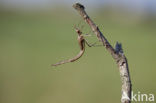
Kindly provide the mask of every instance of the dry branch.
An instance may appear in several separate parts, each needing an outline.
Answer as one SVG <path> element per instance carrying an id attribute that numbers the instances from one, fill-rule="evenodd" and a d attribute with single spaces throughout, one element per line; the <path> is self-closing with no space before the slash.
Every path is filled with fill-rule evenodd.
<path id="1" fill-rule="evenodd" d="M 104 36 L 101 32 L 96 24 L 92 21 L 88 15 L 85 10 L 85 8 L 82 4 L 78 3 L 74 4 L 73 7 L 77 10 L 84 20 L 88 23 L 92 30 L 95 34 L 97 37 L 99 41 L 101 41 L 108 51 L 108 53 L 109 51 L 116 62 L 119 68 L 119 69 L 122 85 L 121 89 L 122 88 L 121 92 L 122 92 L 121 102 L 124 103 L 131 103 L 131 88 L 132 84 L 131 83 L 129 71 L 128 67 L 128 63 L 126 58 L 123 52 L 121 44 L 117 42 L 115 48 L 116 49 L 114 49 Z"/>

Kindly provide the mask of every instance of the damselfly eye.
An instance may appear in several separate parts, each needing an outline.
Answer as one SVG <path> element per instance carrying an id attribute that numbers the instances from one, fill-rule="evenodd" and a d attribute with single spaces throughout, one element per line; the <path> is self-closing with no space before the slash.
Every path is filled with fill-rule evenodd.
<path id="1" fill-rule="evenodd" d="M 79 34 L 83 33 L 78 29 L 76 29 L 76 32 Z"/>
<path id="2" fill-rule="evenodd" d="M 76 32 L 81 33 L 81 31 L 79 30 Z"/>

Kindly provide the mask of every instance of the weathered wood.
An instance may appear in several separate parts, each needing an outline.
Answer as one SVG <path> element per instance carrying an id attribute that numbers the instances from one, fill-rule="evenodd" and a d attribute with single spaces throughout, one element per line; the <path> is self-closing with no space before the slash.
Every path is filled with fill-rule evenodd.
<path id="1" fill-rule="evenodd" d="M 129 68 L 128 67 L 128 63 L 126 58 L 123 52 L 122 46 L 117 41 L 116 45 L 115 50 L 107 40 L 99 29 L 97 25 L 93 22 L 86 12 L 85 9 L 85 8 L 82 4 L 78 3 L 74 4 L 73 6 L 79 13 L 85 21 L 91 28 L 94 33 L 97 37 L 99 41 L 101 41 L 108 51 L 112 56 L 116 62 L 118 66 L 120 74 L 122 85 L 121 89 L 122 87 L 121 93 L 122 91 L 121 103 L 131 103 L 131 92 L 132 86 L 130 78 Z"/>

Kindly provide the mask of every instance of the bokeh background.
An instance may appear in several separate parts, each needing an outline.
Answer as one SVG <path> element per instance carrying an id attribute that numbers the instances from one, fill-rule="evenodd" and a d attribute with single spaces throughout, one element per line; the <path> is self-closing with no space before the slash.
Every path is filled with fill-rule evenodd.
<path id="1" fill-rule="evenodd" d="M 104 47 L 91 47 L 93 48 L 86 47 L 86 52 L 79 60 L 73 63 L 64 64 L 57 67 L 51 67 L 50 65 L 59 61 L 73 57 L 79 52 L 79 47 L 77 41 L 77 35 L 74 29 L 74 25 L 84 26 L 83 29 L 83 33 L 93 34 L 88 26 L 84 22 L 76 11 L 71 7 L 77 0 L 1 0 L 0 3 L 0 103 L 105 103 L 120 103 L 121 91 L 121 85 L 120 78 L 117 66 L 109 53 L 105 49 Z M 156 0 L 128 0 L 130 1 L 120 0 L 117 1 L 113 0 L 79 0 L 78 2 L 84 4 L 88 13 L 93 20 L 99 27 L 103 33 L 113 46 L 118 41 L 122 43 L 125 54 L 127 56 L 128 60 L 131 77 L 133 85 L 133 92 L 137 94 L 139 92 L 145 94 L 149 94 L 151 93 L 156 95 L 156 19 Z M 94 35 L 86 38 L 90 43 L 96 43 L 97 39 Z"/>

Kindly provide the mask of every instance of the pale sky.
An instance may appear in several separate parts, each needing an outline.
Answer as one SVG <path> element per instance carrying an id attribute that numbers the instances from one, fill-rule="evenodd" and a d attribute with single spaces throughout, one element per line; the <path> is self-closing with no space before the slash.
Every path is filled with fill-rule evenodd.
<path id="1" fill-rule="evenodd" d="M 1 5 L 3 6 L 10 7 L 14 6 L 19 7 L 24 7 L 22 6 L 29 7 L 33 6 L 39 7 L 37 6 L 41 7 L 45 7 L 49 5 L 53 6 L 54 5 L 68 5 L 66 6 L 74 4 L 75 2 L 79 2 L 87 6 L 87 5 L 89 6 L 100 7 L 106 5 L 122 5 L 126 7 L 133 8 L 131 9 L 138 8 L 142 9 L 146 8 L 144 9 L 150 9 L 148 10 L 155 11 L 156 13 L 156 0 L 0 0 Z"/>

